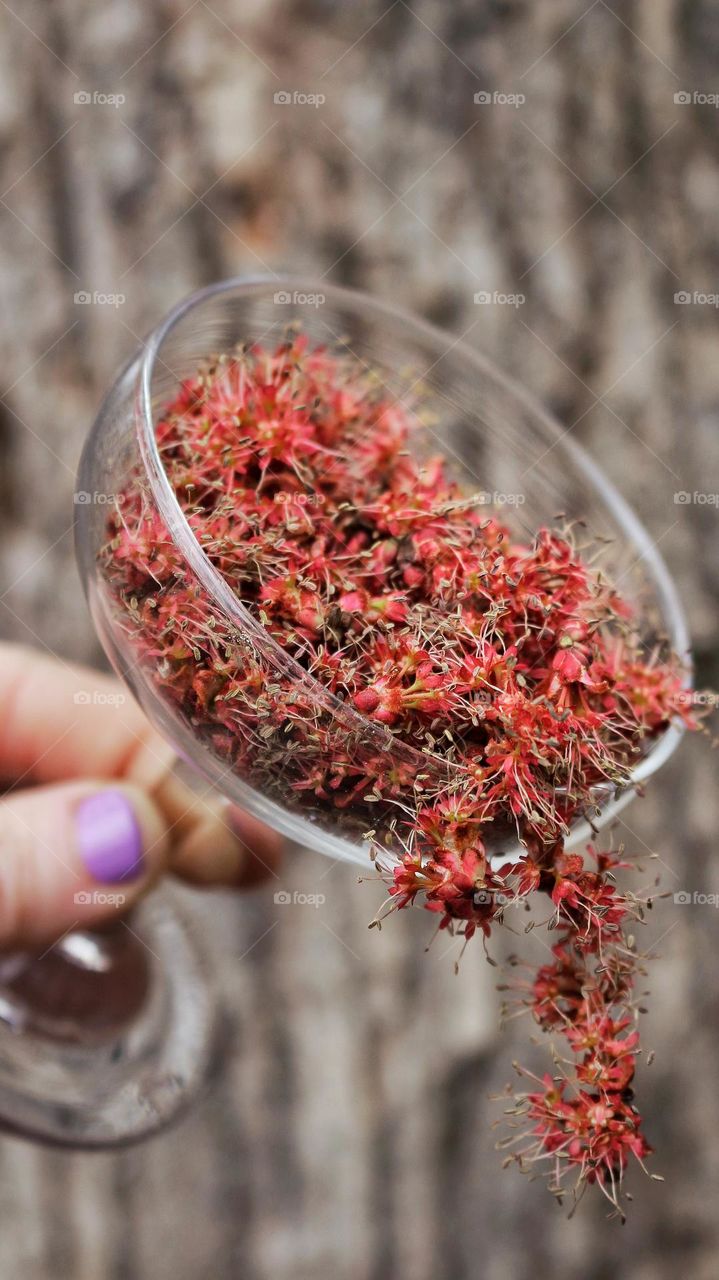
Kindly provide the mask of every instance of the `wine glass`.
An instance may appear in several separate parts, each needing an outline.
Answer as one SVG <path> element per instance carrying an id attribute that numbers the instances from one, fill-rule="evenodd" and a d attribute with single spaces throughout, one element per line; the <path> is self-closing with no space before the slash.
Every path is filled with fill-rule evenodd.
<path id="1" fill-rule="evenodd" d="M 661 642 L 686 658 L 689 648 L 684 620 L 670 576 L 646 530 L 593 460 L 524 392 L 458 339 L 361 293 L 306 279 L 252 277 L 226 281 L 197 292 L 172 310 L 129 361 L 105 399 L 86 445 L 78 479 L 77 555 L 94 623 L 111 663 L 182 762 L 214 789 L 299 844 L 366 869 L 371 866 L 368 830 L 390 859 L 401 844 L 396 805 L 365 793 L 341 809 L 326 802 L 306 780 L 336 755 L 376 778 L 378 766 L 410 809 L 418 778 L 446 784 L 453 768 L 439 757 L 420 752 L 330 693 L 272 638 L 234 593 L 189 525 L 164 469 L 155 431 L 159 413 L 208 357 L 232 353 L 239 344 L 273 344 L 298 325 L 311 343 L 345 355 L 380 379 L 389 395 L 411 409 L 410 450 L 420 459 L 442 452 L 462 489 L 483 494 L 520 536 L 563 517 L 583 520 L 595 538 L 606 539 L 606 570 L 636 607 L 646 646 Z M 80 1006 L 71 1019 L 79 1039 L 16 1052 L 10 1079 L 0 1066 L 0 1112 L 9 1113 L 20 1070 L 32 1085 L 32 1101 L 17 1113 L 19 1125 L 55 1138 L 105 1143 L 149 1133 L 180 1107 L 207 1071 L 216 1021 L 207 962 L 161 888 L 136 910 L 129 924 L 142 938 L 129 960 L 100 934 L 71 935 L 51 954 L 73 964 L 104 964 L 111 983 L 129 962 L 140 976 L 129 982 L 133 995 L 107 1026 Z M 169 586 L 198 601 L 226 657 L 257 691 L 253 718 L 267 717 L 267 731 L 255 734 L 251 750 L 236 754 L 231 733 L 220 734 L 194 713 L 189 699 L 158 674 L 157 648 L 147 622 L 147 605 L 118 590 L 107 554 L 110 511 L 120 515 L 127 500 L 154 517 L 175 570 Z M 578 843 L 616 815 L 639 786 L 666 761 L 680 739 L 682 726 L 671 724 L 647 746 L 622 794 L 609 785 L 595 788 L 596 814 L 573 824 L 570 843 Z M 79 1095 L 114 1054 L 124 1072 L 106 1083 L 104 1106 Z M 515 834 L 503 832 L 489 852 L 502 861 L 523 856 Z M 35 968 L 28 961 L 15 982 L 18 1009 L 34 983 Z M 272 713 L 289 701 L 295 712 L 277 733 Z M 17 1014 L 27 1042 L 44 1030 Z M 155 1111 L 143 1101 L 156 1093 L 160 1100 Z"/>

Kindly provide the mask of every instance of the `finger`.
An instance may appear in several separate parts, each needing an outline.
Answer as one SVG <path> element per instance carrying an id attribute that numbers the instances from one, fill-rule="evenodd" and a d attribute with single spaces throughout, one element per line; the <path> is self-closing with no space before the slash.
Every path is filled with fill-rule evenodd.
<path id="1" fill-rule="evenodd" d="M 140 770 L 150 787 L 166 774 L 173 753 L 161 737 L 152 729 L 138 705 L 114 678 L 49 657 L 22 646 L 7 645 L 0 648 L 0 775 L 6 779 L 43 783 L 85 777 L 90 763 L 96 777 L 120 778 Z"/>
<path id="2" fill-rule="evenodd" d="M 157 802 L 170 830 L 170 869 L 193 883 L 246 886 L 275 873 L 282 849 L 282 839 L 260 822 L 229 808 L 224 798 L 208 789 L 204 796 L 194 793 L 173 774 L 177 756 L 167 742 L 152 728 L 139 707 L 114 678 L 46 657 L 21 646 L 4 646 L 0 652 L 0 778 L 44 783 L 81 777 L 118 778 L 139 785 Z"/>
<path id="3" fill-rule="evenodd" d="M 99 783 L 85 782 L 43 787 L 11 793 L 0 802 L 0 947 L 49 943 L 73 928 L 89 927 L 128 909 L 164 868 L 170 847 L 167 824 L 160 810 L 141 789 L 121 784 L 108 788 Z"/>
<path id="4" fill-rule="evenodd" d="M 276 878 L 281 861 L 284 842 L 281 837 L 247 812 L 224 803 L 219 813 L 205 800 L 210 812 L 204 817 L 202 806 L 196 812 L 196 820 L 170 854 L 170 867 L 173 872 L 196 886 L 215 886 L 220 885 L 251 888 L 272 877 Z M 229 837 L 218 841 L 213 833 L 217 819 L 227 827 Z"/>

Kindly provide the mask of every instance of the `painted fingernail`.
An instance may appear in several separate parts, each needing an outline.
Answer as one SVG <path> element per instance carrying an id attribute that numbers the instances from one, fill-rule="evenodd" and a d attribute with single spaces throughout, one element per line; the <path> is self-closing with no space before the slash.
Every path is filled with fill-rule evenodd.
<path id="1" fill-rule="evenodd" d="M 100 883 L 114 883 L 135 879 L 141 874 L 143 857 L 142 834 L 132 806 L 120 791 L 104 790 L 90 796 L 78 806 L 75 817 L 77 837 L 81 858 L 88 872 Z"/>

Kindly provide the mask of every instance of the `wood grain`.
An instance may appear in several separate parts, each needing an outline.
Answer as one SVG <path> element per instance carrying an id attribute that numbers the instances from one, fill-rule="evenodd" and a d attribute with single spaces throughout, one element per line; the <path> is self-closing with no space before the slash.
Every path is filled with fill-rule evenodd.
<path id="1" fill-rule="evenodd" d="M 367 287 L 463 334 L 540 397 L 597 457 L 640 511 L 681 585 L 703 680 L 717 683 L 717 506 L 674 503 L 675 491 L 719 493 L 719 371 L 715 308 L 674 305 L 675 291 L 717 289 L 717 112 L 709 105 L 674 103 L 677 91 L 716 92 L 719 10 L 707 0 L 629 0 L 621 6 L 572 0 L 422 0 L 336 5 L 317 0 L 142 4 L 137 0 L 10 0 L 0 7 L 1 292 L 4 365 L 0 404 L 0 542 L 3 634 L 73 658 L 100 660 L 73 566 L 71 492 L 80 447 L 108 378 L 165 309 L 191 288 L 226 275 L 284 268 Z M 0 1274 L 31 1279 L 177 1280 L 202 1275 L 259 1280 L 414 1280 L 552 1277 L 713 1280 L 717 1273 L 719 1161 L 716 1106 L 719 914 L 711 908 L 659 904 L 650 930 L 661 944 L 646 1035 L 658 1056 L 640 1083 L 665 1185 L 635 1179 L 635 1211 L 623 1232 L 588 1201 L 568 1224 L 540 1188 L 500 1170 L 489 1125 L 521 1033 L 497 1034 L 493 980 L 478 946 L 467 952 L 458 979 L 442 945 L 424 955 L 432 922 L 418 911 L 369 934 L 378 888 L 310 853 L 297 851 L 287 861 L 282 887 L 327 895 L 321 909 L 275 906 L 272 889 L 238 900 L 219 895 L 194 902 L 215 942 L 234 1028 L 234 1053 L 219 1086 L 174 1131 L 138 1150 L 96 1156 L 48 1152 L 9 1138 L 0 1143 Z M 667 859 L 667 887 L 718 891 L 716 761 L 701 742 L 686 743 L 645 799 L 630 809 L 623 836 Z M 477 290 L 524 293 L 522 307 L 474 305 Z M 274 104 L 281 90 L 325 94 L 321 107 Z M 474 103 L 480 90 L 525 94 L 523 106 Z M 121 306 L 74 303 L 80 290 L 125 295 Z M 77 92 L 126 95 L 123 105 L 74 102 Z"/>

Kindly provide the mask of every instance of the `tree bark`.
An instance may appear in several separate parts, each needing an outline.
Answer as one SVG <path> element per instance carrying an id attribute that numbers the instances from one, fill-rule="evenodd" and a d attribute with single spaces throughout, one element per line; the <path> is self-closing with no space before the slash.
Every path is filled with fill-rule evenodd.
<path id="1" fill-rule="evenodd" d="M 419 0 L 336 6 L 320 0 L 170 3 L 10 0 L 2 8 L 0 107 L 4 389 L 0 390 L 2 634 L 72 658 L 101 662 L 73 565 L 71 487 L 80 448 L 107 382 L 145 332 L 186 292 L 215 278 L 283 268 L 370 289 L 462 334 L 546 403 L 603 465 L 641 514 L 680 584 L 695 640 L 700 682 L 717 683 L 717 507 L 709 501 L 675 504 L 675 491 L 719 493 L 719 363 L 716 359 L 716 311 L 707 304 L 675 305 L 676 291 L 716 291 L 716 113 L 709 104 L 674 102 L 676 92 L 715 91 L 719 13 L 707 0 L 631 0 L 620 7 L 572 0 Z M 659 903 L 650 926 L 661 948 L 644 1035 L 658 1055 L 638 1084 L 665 1185 L 634 1178 L 635 1203 L 626 1229 L 606 1223 L 599 1198 L 588 1197 L 571 1223 L 553 1208 L 543 1187 L 501 1170 L 490 1125 L 500 1109 L 487 1098 L 503 1085 L 527 1028 L 497 1032 L 497 999 L 480 944 L 469 946 L 457 978 L 443 940 L 425 954 L 433 920 L 410 911 L 368 934 L 381 890 L 309 852 L 291 853 L 282 887 L 327 895 L 321 909 L 276 907 L 271 891 L 192 900 L 214 941 L 236 1036 L 233 1055 L 219 1084 L 174 1131 L 135 1151 L 95 1155 L 45 1151 L 11 1138 L 0 1143 L 0 1273 L 31 1280 L 58 1275 L 166 1280 L 202 1275 L 260 1280 L 429 1280 L 630 1277 L 635 1280 L 713 1279 L 719 1242 L 716 1211 L 717 915 L 711 908 Z M 703 742 L 691 741 L 617 827 L 617 838 L 666 860 L 665 887 L 718 891 L 716 768 Z M 525 294 L 521 307 L 474 305 L 478 290 Z M 277 91 L 325 94 L 320 107 L 275 104 Z M 524 94 L 522 105 L 474 102 L 475 93 Z M 117 305 L 75 302 L 80 291 L 125 296 Z M 116 107 L 96 95 L 125 96 Z"/>

